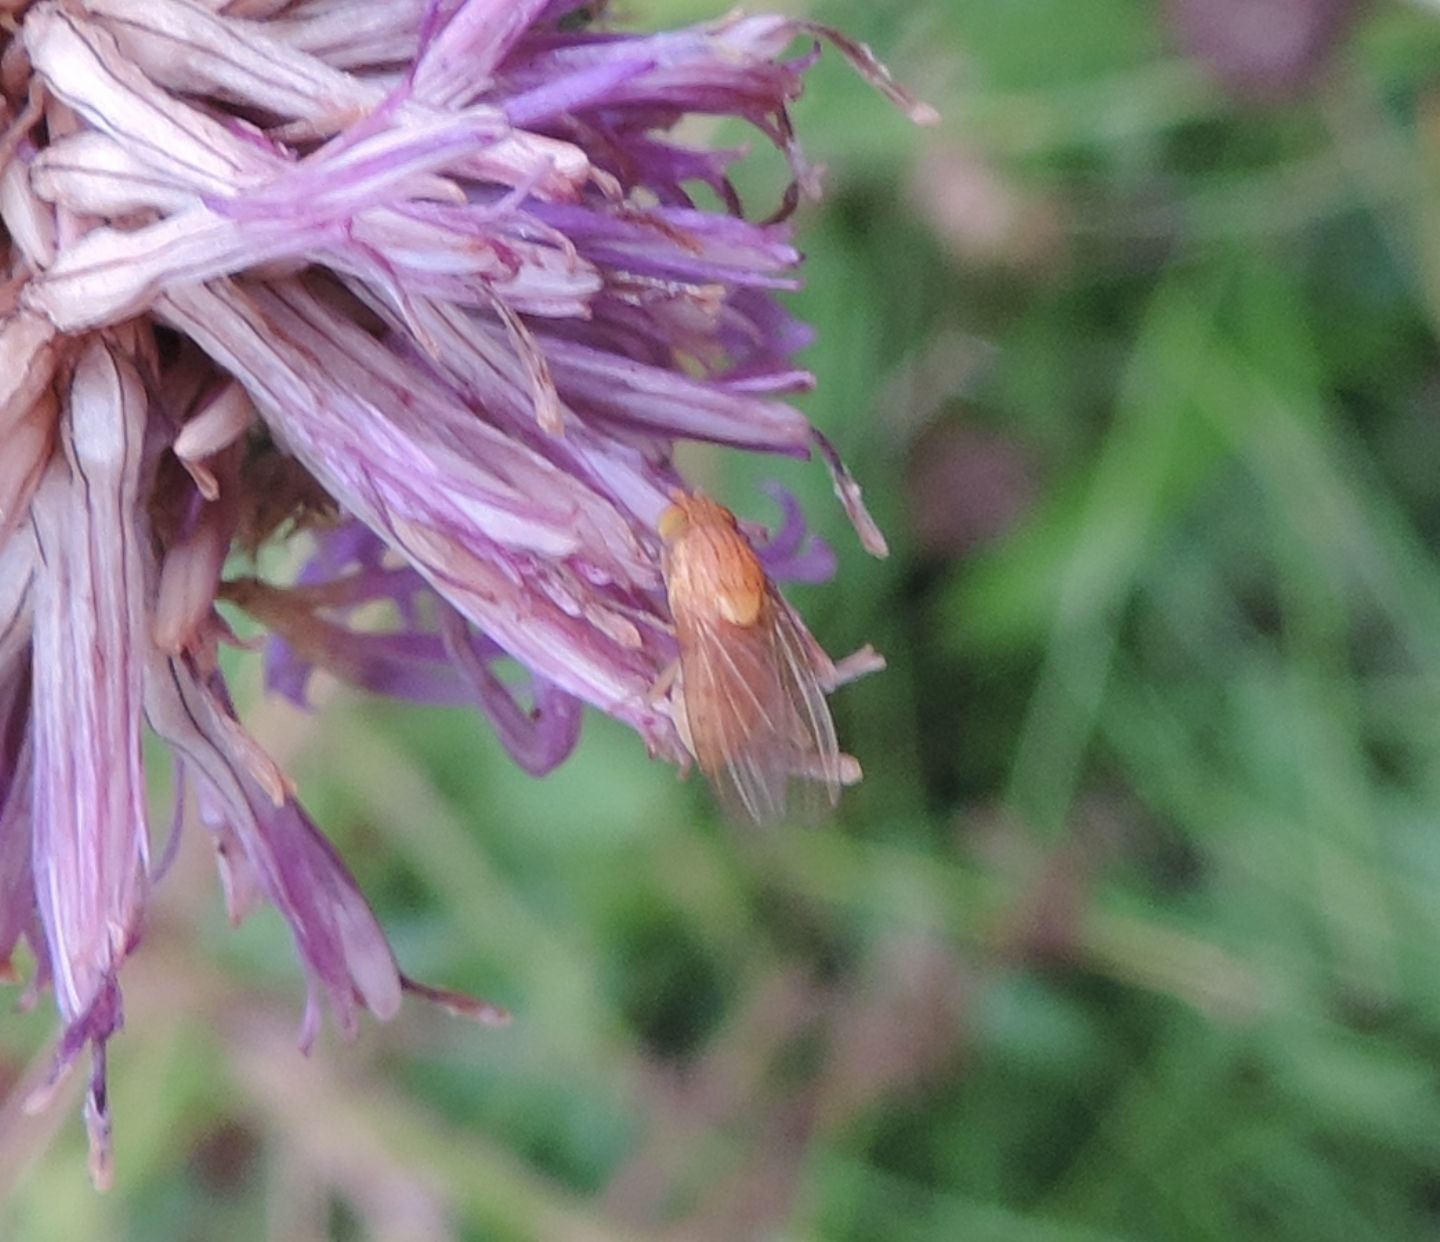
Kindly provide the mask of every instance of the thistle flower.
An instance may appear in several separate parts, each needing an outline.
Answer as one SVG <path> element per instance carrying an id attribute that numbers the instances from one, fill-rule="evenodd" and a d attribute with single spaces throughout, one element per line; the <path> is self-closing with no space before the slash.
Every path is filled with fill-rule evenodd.
<path id="1" fill-rule="evenodd" d="M 865 546 L 880 555 L 885 545 L 833 449 L 783 397 L 813 382 L 791 359 L 808 334 L 773 298 L 797 282 L 784 215 L 813 184 L 786 115 L 815 52 L 784 58 L 797 36 L 826 37 L 917 121 L 932 115 L 898 90 L 864 47 L 792 18 L 737 16 L 681 32 L 625 37 L 594 26 L 596 5 L 567 0 L 10 0 L 1 68 L 0 213 L 8 233 L 8 277 L 0 298 L 0 802 L 0 964 L 25 940 L 36 960 L 26 997 L 51 984 L 64 1026 L 47 1090 L 89 1049 L 87 1114 L 96 1182 L 110 1176 L 104 1047 L 122 1021 L 118 971 L 142 934 L 147 893 L 165 863 L 153 858 L 140 736 L 147 725 L 175 754 L 177 825 L 189 791 L 214 844 L 231 918 L 268 899 L 287 919 L 310 984 L 301 1042 L 314 1039 L 323 997 L 344 1032 L 362 1009 L 389 1018 L 407 990 L 489 1021 L 498 1010 L 406 978 L 349 872 L 300 806 L 291 783 L 238 722 L 215 656 L 231 635 L 215 606 L 226 599 L 269 627 L 268 683 L 300 703 L 316 668 L 380 694 L 479 706 L 523 768 L 543 775 L 575 746 L 585 703 L 632 725 L 654 755 L 687 764 L 672 700 L 655 692 L 677 651 L 662 580 L 658 519 L 683 481 L 671 459 L 678 438 L 824 460 Z M 687 148 L 672 133 L 683 116 L 743 117 L 788 154 L 796 182 L 772 221 L 747 221 L 726 171 L 741 152 Z M 829 550 L 806 537 L 797 506 L 784 497 L 785 526 L 757 553 L 771 578 L 824 577 Z M 226 574 L 229 554 L 306 531 L 314 552 L 292 583 Z M 495 673 L 505 659 L 529 675 L 523 695 Z M 851 675 L 879 663 L 864 653 L 841 667 Z M 703 185 L 725 210 L 696 205 Z M 379 604 L 392 624 L 365 627 Z"/>

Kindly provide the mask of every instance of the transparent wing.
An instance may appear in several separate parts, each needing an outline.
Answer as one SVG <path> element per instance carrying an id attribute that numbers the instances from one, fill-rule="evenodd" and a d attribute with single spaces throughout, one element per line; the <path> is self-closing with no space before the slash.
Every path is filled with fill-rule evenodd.
<path id="1" fill-rule="evenodd" d="M 792 773 L 813 790 L 818 783 L 831 807 L 838 802 L 843 781 L 838 740 L 826 697 L 823 678 L 826 674 L 817 664 L 814 654 L 816 644 L 797 616 L 785 601 L 773 592 L 769 603 L 776 613 L 772 628 L 778 678 L 783 696 L 790 708 L 793 745 L 791 753 Z"/>
<path id="2" fill-rule="evenodd" d="M 767 597 L 760 619 L 752 626 L 737 626 L 715 618 L 692 619 L 679 628 L 684 712 L 696 759 L 729 812 L 761 825 L 785 818 L 815 819 L 837 801 L 843 774 L 836 736 L 806 631 L 782 599 L 772 591 Z"/>

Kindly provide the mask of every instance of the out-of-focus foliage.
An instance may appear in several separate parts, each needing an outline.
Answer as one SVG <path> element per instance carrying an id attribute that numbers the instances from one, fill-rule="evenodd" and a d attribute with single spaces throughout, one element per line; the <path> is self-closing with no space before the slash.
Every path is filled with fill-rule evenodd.
<path id="1" fill-rule="evenodd" d="M 333 830 L 414 974 L 491 995 L 517 1014 L 501 1033 L 449 1022 L 424 1006 L 305 1060 L 293 1049 L 302 983 L 278 919 L 223 927 L 200 836 L 188 839 L 127 984 L 129 1027 L 114 1049 L 119 1185 L 107 1199 L 87 1190 L 80 1127 L 63 1101 L 41 1119 L 0 1118 L 5 1236 L 20 1239 L 832 1239 L 1407 1238 L 1440 1230 L 1440 129 L 1440 11 L 1433 3 L 1243 5 L 1219 0 L 933 0 L 905 5 L 831 0 L 812 11 L 872 43 L 945 117 L 937 131 L 914 132 L 835 59 L 818 69 L 797 118 L 831 195 L 800 218 L 810 284 L 796 304 L 820 329 L 812 412 L 849 454 L 896 549 L 883 564 L 856 550 L 819 471 L 697 454 L 693 469 L 727 503 L 763 519 L 762 475 L 792 483 L 842 555 L 836 582 L 792 594 L 832 652 L 873 640 L 892 668 L 836 697 L 842 734 L 869 774 L 827 829 L 756 835 L 717 823 L 700 784 L 677 785 L 629 736 L 596 720 L 572 763 L 542 783 L 520 774 L 477 719 L 334 700 L 317 723 L 275 710 L 269 741 L 296 763 L 316 817 Z M 0 1023 L 0 1069 L 22 1075 L 49 1017 Z M 628 18 L 654 25 L 700 14 L 694 0 L 631 0 Z M 744 186 L 760 202 L 778 195 L 780 168 L 767 162 Z M 1265 36 L 1310 20 L 1289 62 Z"/>

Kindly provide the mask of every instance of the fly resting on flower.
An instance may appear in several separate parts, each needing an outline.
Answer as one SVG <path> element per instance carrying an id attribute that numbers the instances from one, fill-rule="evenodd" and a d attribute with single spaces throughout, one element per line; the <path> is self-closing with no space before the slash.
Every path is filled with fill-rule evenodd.
<path id="1" fill-rule="evenodd" d="M 675 721 L 686 744 L 728 811 L 759 824 L 786 818 L 793 795 L 800 818 L 817 818 L 825 803 L 836 805 L 841 787 L 861 778 L 860 763 L 840 750 L 825 694 L 856 675 L 883 667 L 883 660 L 868 646 L 837 666 L 824 652 L 770 580 L 732 512 L 705 496 L 675 491 L 657 526 L 665 547 L 663 569 L 680 655 L 672 696 Z"/>

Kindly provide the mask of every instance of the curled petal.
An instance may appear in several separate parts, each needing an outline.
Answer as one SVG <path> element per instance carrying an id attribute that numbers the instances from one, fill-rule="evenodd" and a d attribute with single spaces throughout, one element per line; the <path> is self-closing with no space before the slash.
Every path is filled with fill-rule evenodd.
<path id="1" fill-rule="evenodd" d="M 242 578 L 226 582 L 223 596 L 266 626 L 285 646 L 284 675 L 298 678 L 289 697 L 304 704 L 304 683 L 312 670 L 322 669 L 344 683 L 373 693 L 397 695 L 423 702 L 455 705 L 472 703 L 473 695 L 462 680 L 455 678 L 445 647 L 438 635 L 410 631 L 384 634 L 361 632 L 320 614 L 324 605 L 302 588 L 287 590 L 269 586 L 254 579 Z"/>
<path id="2" fill-rule="evenodd" d="M 834 574 L 836 567 L 835 553 L 824 540 L 808 532 L 801 506 L 792 492 L 777 484 L 768 484 L 765 489 L 782 509 L 782 525 L 767 542 L 757 547 L 756 552 L 770 577 L 777 580 L 813 583 L 828 581 Z"/>
<path id="3" fill-rule="evenodd" d="M 202 496 L 211 502 L 219 496 L 219 483 L 214 474 L 204 463 L 206 458 L 214 456 L 238 441 L 252 425 L 256 411 L 239 384 L 229 382 L 198 412 L 189 419 L 176 437 L 172 447 L 175 454 L 190 474 Z"/>
<path id="4" fill-rule="evenodd" d="M 476 643 L 461 615 L 448 607 L 441 612 L 441 630 L 450 659 L 469 682 L 478 700 L 510 754 L 524 770 L 535 776 L 544 776 L 569 756 L 578 741 L 582 720 L 581 703 L 535 675 L 531 675 L 533 706 L 528 712 L 489 667 L 494 653 L 484 654 L 483 643 Z"/>

